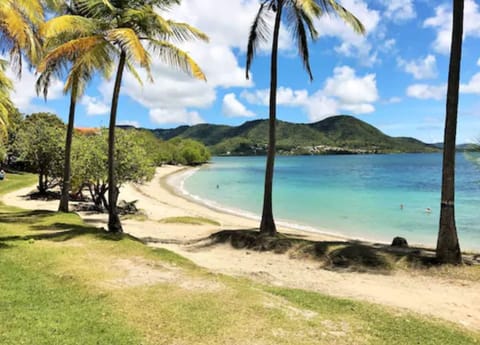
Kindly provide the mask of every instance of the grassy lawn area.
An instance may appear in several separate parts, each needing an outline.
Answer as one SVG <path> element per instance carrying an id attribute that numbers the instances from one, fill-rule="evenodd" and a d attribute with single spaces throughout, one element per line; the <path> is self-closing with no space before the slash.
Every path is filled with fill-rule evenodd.
<path id="1" fill-rule="evenodd" d="M 0 345 L 35 344 L 224 344 L 309 344 L 400 344 L 445 345 L 480 344 L 480 334 L 471 332 L 456 325 L 366 303 L 334 298 L 311 292 L 262 285 L 246 280 L 210 273 L 184 258 L 166 250 L 149 248 L 128 235 L 113 236 L 87 226 L 74 214 L 60 214 L 44 211 L 25 211 L 0 204 Z M 0 195 L 35 182 L 35 176 L 8 174 L 8 180 L 0 183 Z"/>

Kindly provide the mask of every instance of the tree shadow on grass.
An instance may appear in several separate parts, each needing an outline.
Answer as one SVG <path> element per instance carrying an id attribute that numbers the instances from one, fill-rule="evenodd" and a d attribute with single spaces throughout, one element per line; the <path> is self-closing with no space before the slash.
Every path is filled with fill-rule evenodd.
<path id="1" fill-rule="evenodd" d="M 30 226 L 30 229 L 34 231 L 42 231 L 42 233 L 36 234 L 20 235 L 6 236 L 0 237 L 0 245 L 7 246 L 9 245 L 3 242 L 37 240 L 48 240 L 56 242 L 63 242 L 85 236 L 91 236 L 97 239 L 105 241 L 120 241 L 127 238 L 138 242 L 142 242 L 128 234 L 120 233 L 122 234 L 116 234 L 105 231 L 103 228 L 97 228 L 87 225 L 56 222 L 56 223 L 45 225 L 36 225 Z"/>
<path id="2" fill-rule="evenodd" d="M 393 247 L 387 244 L 372 243 L 355 240 L 312 241 L 293 234 L 279 234 L 275 236 L 264 236 L 256 229 L 242 229 L 240 230 L 224 230 L 197 241 L 193 248 L 203 248 L 221 244 L 230 244 L 233 248 L 272 252 L 279 254 L 288 253 L 290 257 L 298 259 L 312 259 L 320 262 L 323 269 L 346 272 L 367 272 L 385 274 L 391 273 L 397 263 L 402 261 L 409 265 L 421 268 L 426 268 L 438 265 L 435 256 L 435 252 L 429 249 L 414 247 L 405 248 Z"/>
<path id="3" fill-rule="evenodd" d="M 33 224 L 38 222 L 46 218 L 56 215 L 56 213 L 52 211 L 44 210 L 32 210 L 34 211 L 11 212 L 0 212 L 0 223 L 13 224 L 18 223 Z"/>

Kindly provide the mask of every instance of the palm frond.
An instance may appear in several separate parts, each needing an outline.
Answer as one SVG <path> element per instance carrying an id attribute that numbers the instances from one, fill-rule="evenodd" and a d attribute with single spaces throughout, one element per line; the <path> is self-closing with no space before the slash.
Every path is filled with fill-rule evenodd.
<path id="1" fill-rule="evenodd" d="M 181 23 L 172 21 L 171 19 L 167 21 L 169 27 L 171 31 L 171 34 L 167 34 L 166 37 L 171 38 L 179 42 L 183 42 L 196 39 L 204 41 L 209 43 L 209 37 L 205 33 L 198 29 L 186 23 Z"/>
<path id="2" fill-rule="evenodd" d="M 150 58 L 148 53 L 143 46 L 134 30 L 127 28 L 120 28 L 114 29 L 108 31 L 106 36 L 109 41 L 120 46 L 122 50 L 126 52 L 128 59 L 135 61 L 143 67 L 148 69 L 150 65 Z"/>
<path id="3" fill-rule="evenodd" d="M 149 40 L 150 46 L 152 50 L 156 52 L 161 59 L 168 65 L 178 70 L 188 74 L 197 79 L 206 81 L 206 76 L 198 65 L 189 55 L 189 54 L 172 44 L 168 42 L 164 41 L 153 40 Z"/>
<path id="4" fill-rule="evenodd" d="M 305 69 L 307 72 L 311 81 L 313 80 L 313 76 L 310 65 L 309 58 L 309 52 L 307 35 L 304 24 L 304 18 L 306 17 L 310 19 L 308 14 L 304 13 L 301 8 L 295 7 L 288 9 L 291 11 L 293 18 L 289 22 L 289 26 L 292 32 L 292 36 L 295 41 L 297 45 L 299 54 Z"/>
<path id="5" fill-rule="evenodd" d="M 258 48 L 261 43 L 267 41 L 270 31 L 268 24 L 265 17 L 268 10 L 267 2 L 266 1 L 261 4 L 253 23 L 250 30 L 247 48 L 246 69 L 246 78 L 249 79 L 249 73 L 252 62 Z"/>
<path id="6" fill-rule="evenodd" d="M 94 33 L 96 26 L 95 22 L 91 19 L 84 17 L 76 15 L 63 15 L 52 19 L 43 24 L 40 28 L 40 33 L 46 40 L 63 35 L 73 34 L 77 37 L 90 36 Z"/>
<path id="7" fill-rule="evenodd" d="M 360 34 L 365 34 L 365 29 L 363 25 L 360 20 L 341 5 L 334 0 L 316 0 L 320 2 L 319 6 L 323 7 L 324 12 L 329 13 L 333 10 L 333 12 L 341 18 L 348 24 L 351 26 L 354 31 Z M 304 0 L 302 1 L 308 1 Z"/>

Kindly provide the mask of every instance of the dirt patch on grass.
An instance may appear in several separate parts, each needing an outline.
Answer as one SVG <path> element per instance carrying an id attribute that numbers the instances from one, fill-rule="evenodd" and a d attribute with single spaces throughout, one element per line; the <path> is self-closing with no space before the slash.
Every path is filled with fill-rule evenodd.
<path id="1" fill-rule="evenodd" d="M 126 258 L 116 259 L 111 265 L 112 270 L 116 271 L 115 278 L 102 282 L 107 286 L 114 289 L 147 286 L 159 284 L 174 284 L 185 290 L 204 292 L 216 292 L 226 288 L 223 284 L 215 280 L 210 280 L 205 278 L 195 277 L 184 273 L 182 269 L 171 265 L 161 264 L 157 262 L 151 262 L 139 257 Z"/>

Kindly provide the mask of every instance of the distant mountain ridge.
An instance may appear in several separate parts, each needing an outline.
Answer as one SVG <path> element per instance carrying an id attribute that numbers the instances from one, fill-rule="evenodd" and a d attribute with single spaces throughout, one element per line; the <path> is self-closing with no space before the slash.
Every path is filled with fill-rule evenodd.
<path id="1" fill-rule="evenodd" d="M 277 120 L 277 153 L 288 155 L 311 154 L 325 154 L 329 153 L 344 154 L 419 152 L 439 152 L 438 147 L 424 143 L 417 139 L 405 137 L 390 137 L 371 125 L 354 117 L 346 115 L 338 115 L 310 124 L 299 124 Z M 200 124 L 192 126 L 182 126 L 172 129 L 156 129 L 152 130 L 158 137 L 167 140 L 177 137 L 194 139 L 200 141 L 210 148 L 214 155 L 261 155 L 266 154 L 268 129 L 268 120 L 253 120 L 237 126 L 206 124 Z"/>

